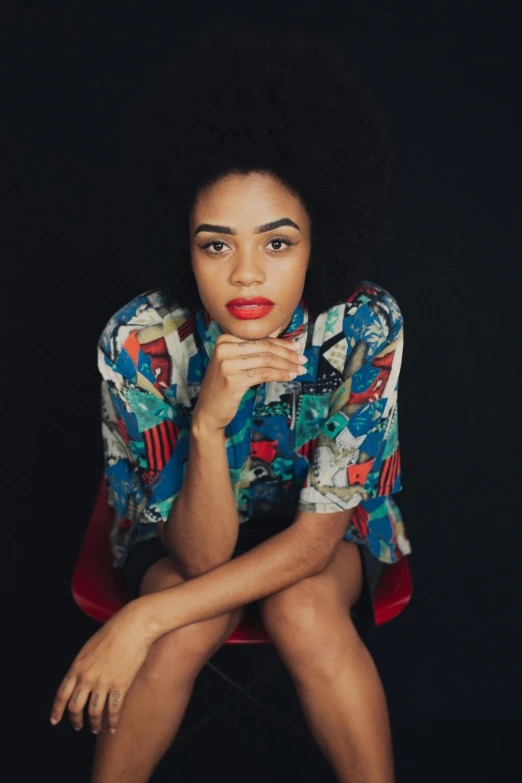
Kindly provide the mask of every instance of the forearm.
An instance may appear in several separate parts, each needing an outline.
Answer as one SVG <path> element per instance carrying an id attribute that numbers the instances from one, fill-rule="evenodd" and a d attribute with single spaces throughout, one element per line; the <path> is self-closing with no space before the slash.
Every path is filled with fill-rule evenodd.
<path id="1" fill-rule="evenodd" d="M 222 430 L 212 431 L 201 431 L 197 421 L 193 420 L 190 433 L 189 457 L 182 487 L 171 509 L 164 531 L 165 544 L 180 562 L 186 576 L 195 576 L 228 560 L 233 552 L 238 536 L 239 522 L 236 504 L 232 490 L 224 434 Z"/>
<path id="2" fill-rule="evenodd" d="M 147 629 L 156 638 L 171 630 L 196 622 L 214 617 L 281 590 L 323 569 L 331 558 L 333 548 L 322 540 L 307 539 L 298 523 L 294 524 L 271 537 L 247 552 L 181 584 L 136 599 L 137 609 L 142 611 Z"/>

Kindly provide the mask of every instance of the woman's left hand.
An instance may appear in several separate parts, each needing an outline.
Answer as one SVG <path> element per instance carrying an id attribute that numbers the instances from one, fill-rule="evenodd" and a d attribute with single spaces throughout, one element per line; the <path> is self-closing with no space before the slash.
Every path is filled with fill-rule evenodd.
<path id="1" fill-rule="evenodd" d="M 87 642 L 78 653 L 57 691 L 51 711 L 51 723 L 55 724 L 60 721 L 67 705 L 72 726 L 79 731 L 83 725 L 83 710 L 91 693 L 88 713 L 92 731 L 97 734 L 102 726 L 102 718 L 105 702 L 108 697 L 108 723 L 113 734 L 117 727 L 123 702 L 132 682 L 145 660 L 149 650 L 155 639 L 141 610 L 136 601 L 131 601 L 107 621 Z"/>

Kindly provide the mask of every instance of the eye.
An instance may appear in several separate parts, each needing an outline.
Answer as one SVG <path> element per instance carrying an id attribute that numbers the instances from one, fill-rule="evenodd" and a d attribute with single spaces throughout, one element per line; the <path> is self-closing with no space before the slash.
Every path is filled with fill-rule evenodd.
<path id="1" fill-rule="evenodd" d="M 202 245 L 198 245 L 200 248 L 205 250 L 213 246 L 227 246 L 224 242 L 220 240 L 211 240 L 206 243 Z M 277 243 L 281 243 L 288 246 L 294 245 L 295 243 L 283 238 L 271 238 L 268 244 Z M 222 254 L 220 250 L 214 250 L 209 254 L 213 255 L 217 255 Z M 277 254 L 283 252 L 283 249 L 274 249 L 273 252 Z"/>
<path id="2" fill-rule="evenodd" d="M 273 238 L 269 240 L 269 244 L 274 243 L 282 243 L 288 246 L 294 245 L 295 243 L 285 239 L 281 238 Z M 280 253 L 283 250 L 275 250 L 274 252 Z"/>
<path id="3" fill-rule="evenodd" d="M 200 248 L 205 250 L 211 246 L 215 245 L 219 245 L 223 246 L 225 243 L 221 241 L 217 240 L 213 240 L 206 243 L 202 245 L 198 245 Z M 210 254 L 220 254 L 222 253 L 214 251 Z"/>

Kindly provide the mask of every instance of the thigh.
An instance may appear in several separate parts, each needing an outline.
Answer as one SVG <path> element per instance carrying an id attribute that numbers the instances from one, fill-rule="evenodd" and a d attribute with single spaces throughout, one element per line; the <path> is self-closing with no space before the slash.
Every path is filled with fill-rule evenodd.
<path id="1" fill-rule="evenodd" d="M 351 608 L 356 605 L 361 596 L 363 587 L 363 568 L 357 544 L 343 539 L 339 545 L 334 558 L 323 570 L 273 594 L 267 596 L 259 600 L 259 612 L 267 632 L 276 647 L 290 645 L 312 652 L 324 645 L 324 639 L 331 637 L 334 627 L 338 636 L 342 626 L 351 634 L 352 626 Z"/>
<path id="2" fill-rule="evenodd" d="M 363 570 L 360 555 L 357 544 L 342 539 L 340 543 L 334 558 L 323 570 L 273 594 L 267 596 L 259 600 L 259 607 L 263 617 L 276 607 L 286 607 L 290 608 L 308 606 L 314 603 L 325 608 L 329 605 L 349 610 L 355 605 L 361 596 L 363 587 Z"/>
<path id="3" fill-rule="evenodd" d="M 323 570 L 284 589 L 261 599 L 259 603 L 259 611 L 266 631 L 278 653 L 291 673 L 298 678 L 306 676 L 309 671 L 322 672 L 329 676 L 339 666 L 339 656 L 349 649 L 355 649 L 360 637 L 351 616 L 351 610 L 361 596 L 363 581 L 361 558 L 356 544 L 342 539 L 334 558 Z"/>
<path id="4" fill-rule="evenodd" d="M 244 607 L 240 607 L 215 617 L 187 625 L 169 632 L 160 638 L 160 646 L 156 641 L 156 647 L 166 648 L 170 656 L 174 651 L 179 655 L 187 655 L 197 662 L 200 657 L 202 663 L 211 656 L 228 638 L 232 634 L 244 615 Z M 179 571 L 175 560 L 170 554 L 158 559 L 147 568 L 141 580 L 139 591 L 140 596 L 148 594 L 180 584 L 186 581 Z"/>

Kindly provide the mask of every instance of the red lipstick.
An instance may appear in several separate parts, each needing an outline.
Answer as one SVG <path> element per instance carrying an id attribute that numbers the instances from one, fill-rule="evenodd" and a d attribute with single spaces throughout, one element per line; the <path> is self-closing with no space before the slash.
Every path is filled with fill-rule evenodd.
<path id="1" fill-rule="evenodd" d="M 227 302 L 226 306 L 229 312 L 235 317 L 241 319 L 255 319 L 260 318 L 268 314 L 275 305 L 272 301 L 264 297 L 257 296 L 249 298 L 240 297 L 235 298 Z"/>

